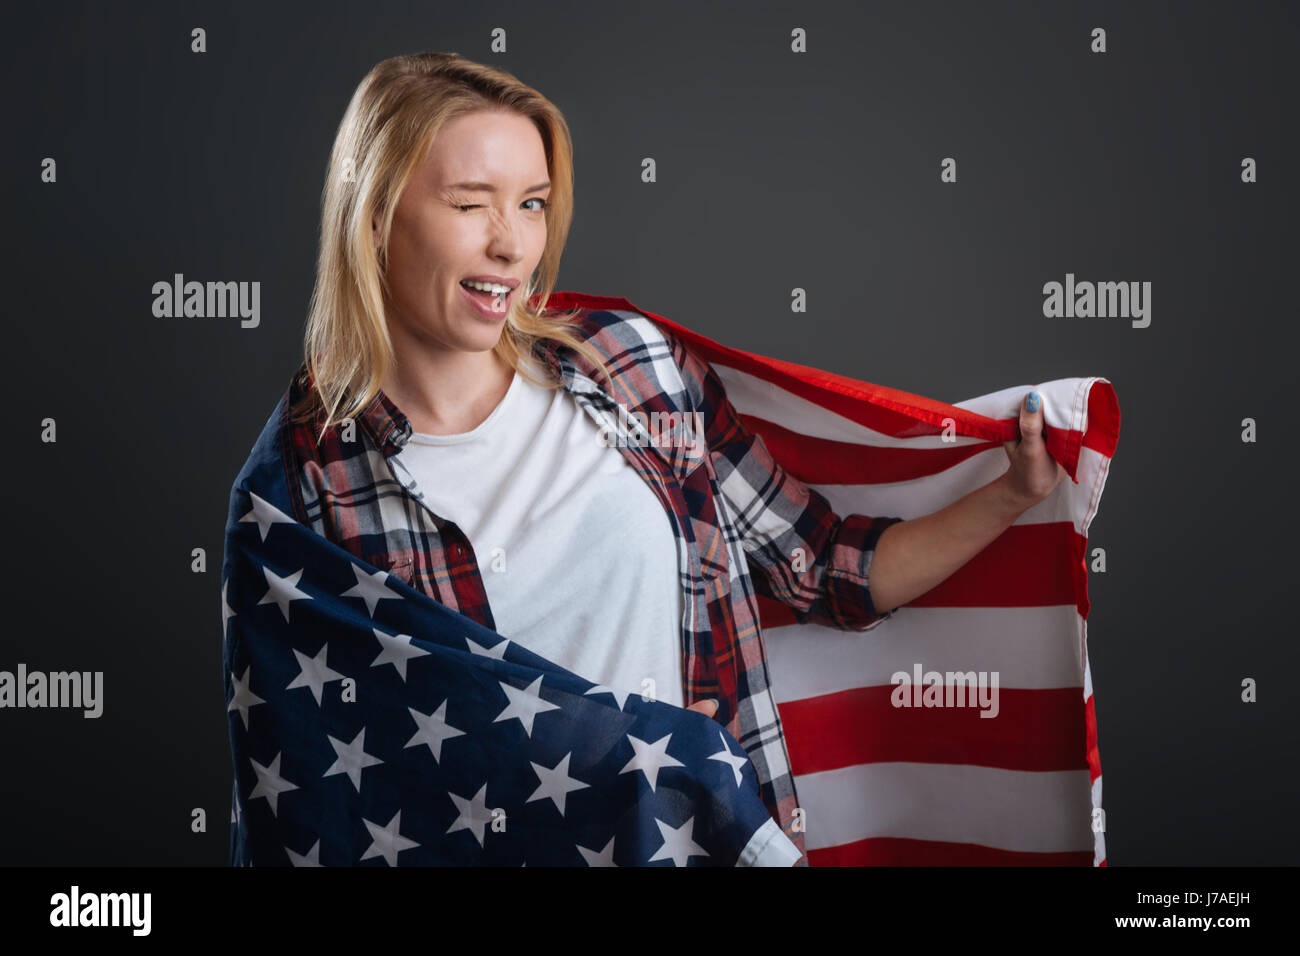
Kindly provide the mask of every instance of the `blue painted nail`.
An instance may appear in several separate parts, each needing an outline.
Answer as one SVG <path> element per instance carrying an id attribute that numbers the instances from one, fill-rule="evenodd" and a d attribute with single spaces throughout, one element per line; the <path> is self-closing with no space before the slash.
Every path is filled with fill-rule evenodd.
<path id="1" fill-rule="evenodd" d="M 1032 413 L 1038 412 L 1040 405 L 1040 398 L 1036 390 L 1029 393 L 1027 400 L 1027 410 Z"/>

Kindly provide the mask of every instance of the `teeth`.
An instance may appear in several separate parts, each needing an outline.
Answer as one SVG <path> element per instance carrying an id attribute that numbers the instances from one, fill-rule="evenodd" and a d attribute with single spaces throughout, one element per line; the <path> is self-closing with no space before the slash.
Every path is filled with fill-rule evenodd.
<path id="1" fill-rule="evenodd" d="M 487 283 L 468 280 L 462 280 L 461 284 L 468 287 L 499 295 L 504 295 L 510 293 L 510 287 L 493 283 Z"/>

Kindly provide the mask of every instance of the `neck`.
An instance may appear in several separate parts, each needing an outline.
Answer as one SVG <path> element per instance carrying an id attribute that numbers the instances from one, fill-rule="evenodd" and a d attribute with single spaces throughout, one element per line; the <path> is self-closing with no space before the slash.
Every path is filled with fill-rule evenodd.
<path id="1" fill-rule="evenodd" d="M 415 432 L 436 435 L 458 434 L 469 431 L 481 424 L 503 399 L 513 378 L 514 370 L 491 350 L 476 352 L 443 349 L 433 350 L 412 342 L 401 343 L 395 339 L 396 360 L 381 386 L 388 396 L 408 418 Z"/>

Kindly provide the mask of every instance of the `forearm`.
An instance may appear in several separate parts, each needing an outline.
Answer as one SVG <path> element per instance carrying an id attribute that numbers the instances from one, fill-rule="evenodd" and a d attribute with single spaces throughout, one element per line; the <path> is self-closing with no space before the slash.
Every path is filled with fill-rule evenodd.
<path id="1" fill-rule="evenodd" d="M 936 512 L 890 526 L 880 535 L 868 574 L 871 600 L 879 612 L 890 611 L 925 593 L 946 579 L 994 540 L 1032 505 L 1013 492 L 1004 474 Z"/>

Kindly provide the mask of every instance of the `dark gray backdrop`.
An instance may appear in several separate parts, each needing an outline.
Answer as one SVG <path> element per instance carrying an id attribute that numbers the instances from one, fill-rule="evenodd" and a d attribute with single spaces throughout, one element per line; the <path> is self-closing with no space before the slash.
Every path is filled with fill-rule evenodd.
<path id="1" fill-rule="evenodd" d="M 1111 865 L 1300 863 L 1297 805 L 1296 630 L 1293 617 L 1296 447 L 1288 400 L 1295 360 L 1297 7 L 1279 3 L 513 3 L 353 3 L 53 4 L 12 16 L 4 35 L 8 128 L 3 156 L 9 199 L 5 619 L 0 668 L 104 670 L 105 716 L 89 721 L 74 711 L 1 710 L 0 864 L 225 864 L 232 779 L 220 669 L 219 588 L 223 525 L 231 482 L 297 363 L 316 250 L 319 192 L 332 137 L 355 85 L 375 61 L 405 51 L 450 50 L 509 69 L 565 111 L 576 142 L 577 214 L 558 288 L 621 296 L 727 343 L 952 402 L 1020 383 L 1096 374 L 1113 381 L 1122 407 L 1121 439 L 1089 545 L 1107 550 L 1108 572 L 1091 576 L 1090 642 Z M 1152 282 L 1152 325 L 1141 330 L 1120 319 L 1044 319 L 1041 286 L 1070 272 L 1082 279 Z M 178 272 L 200 280 L 261 281 L 261 327 L 241 330 L 237 319 L 155 319 L 151 285 Z M 791 317 L 789 291 L 809 289 L 809 313 Z M 659 183 L 640 183 L 641 157 L 657 158 Z M 208 53 L 189 53 L 192 27 L 207 28 Z M 944 156 L 958 159 L 958 184 L 938 181 Z M 1243 156 L 1258 160 L 1259 183 L 1240 183 Z M 1088 51 L 1094 26 L 1107 29 L 1109 53 Z M 807 29 L 809 53 L 789 52 L 792 28 Z M 44 157 L 58 160 L 58 184 L 38 181 Z M 1259 680 L 1259 702 L 1240 702 L 1242 678 Z M 40 421 L 57 419 L 58 444 L 40 443 Z M 491 29 L 507 29 L 508 53 L 490 52 Z M 1242 418 L 1258 420 L 1258 443 L 1241 443 Z M 192 808 L 207 808 L 208 832 L 190 832 Z M 208 573 L 190 572 L 193 547 L 207 549 Z"/>

